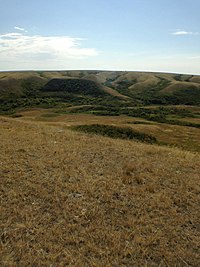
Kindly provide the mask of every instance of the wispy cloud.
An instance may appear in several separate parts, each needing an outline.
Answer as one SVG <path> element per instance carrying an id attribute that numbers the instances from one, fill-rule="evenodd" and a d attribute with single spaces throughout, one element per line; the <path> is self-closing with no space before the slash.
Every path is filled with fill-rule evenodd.
<path id="1" fill-rule="evenodd" d="M 15 26 L 14 29 L 20 31 L 25 32 L 28 33 L 26 32 L 28 31 L 23 28 Z"/>
<path id="2" fill-rule="evenodd" d="M 195 60 L 200 60 L 200 55 L 195 55 L 197 56 L 189 56 L 188 59 Z"/>
<path id="3" fill-rule="evenodd" d="M 6 65 L 8 61 L 13 63 L 13 65 L 21 64 L 23 61 L 27 67 L 29 63 L 31 69 L 31 62 L 33 62 L 39 66 L 50 64 L 53 66 L 56 65 L 55 62 L 61 62 L 65 65 L 69 60 L 78 59 L 82 59 L 90 57 L 96 56 L 100 53 L 94 48 L 85 48 L 80 45 L 83 39 L 66 36 L 49 36 L 33 35 L 29 35 L 24 32 L 17 33 L 13 31 L 13 33 L 0 34 L 0 61 L 2 66 L 4 61 Z"/>
<path id="4" fill-rule="evenodd" d="M 173 31 L 172 35 L 199 35 L 199 32 L 191 32 L 183 30 L 178 30 L 174 32 Z"/>

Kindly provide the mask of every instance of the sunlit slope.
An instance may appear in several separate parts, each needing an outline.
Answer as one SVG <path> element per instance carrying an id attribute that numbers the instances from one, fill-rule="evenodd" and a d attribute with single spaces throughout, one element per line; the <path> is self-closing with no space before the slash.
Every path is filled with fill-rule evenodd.
<path id="1" fill-rule="evenodd" d="M 187 266 L 199 266 L 199 226 L 200 198 L 199 194 L 200 186 L 199 174 L 200 170 L 200 158 L 198 154 L 130 141 L 114 139 L 74 132 L 61 126 L 49 126 L 39 122 L 17 121 L 10 118 L 0 117 L 0 138 L 4 141 L 0 143 L 1 183 L 1 257 L 1 266 L 38 266 Z"/>
<path id="2" fill-rule="evenodd" d="M 49 72 L 41 71 L 36 72 L 32 71 L 33 72 L 4 72 L 0 73 L 0 97 L 1 101 L 7 99 L 18 97 L 27 97 L 31 92 L 41 96 L 40 90 L 53 79 L 79 79 L 83 81 L 93 81 L 97 86 L 99 90 L 99 94 L 101 95 L 102 91 L 121 100 L 123 99 L 129 102 L 131 99 L 143 104 L 182 104 L 193 105 L 200 104 L 200 76 L 176 74 L 139 72 L 107 71 L 53 71 Z M 83 93 L 88 88 L 83 86 Z"/>

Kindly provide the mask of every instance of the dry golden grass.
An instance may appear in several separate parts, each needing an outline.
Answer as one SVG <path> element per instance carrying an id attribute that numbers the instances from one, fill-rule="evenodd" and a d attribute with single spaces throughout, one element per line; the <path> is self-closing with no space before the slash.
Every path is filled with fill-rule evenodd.
<path id="1" fill-rule="evenodd" d="M 148 77 L 147 76 L 145 80 L 142 79 L 142 75 L 139 80 L 136 84 L 130 86 L 129 89 L 132 90 L 137 90 L 138 92 L 142 91 L 141 92 L 146 88 L 149 86 L 153 86 L 152 87 L 157 85 L 159 81 L 159 79 L 158 78 L 153 76 Z"/>
<path id="2" fill-rule="evenodd" d="M 188 88 L 188 82 L 184 82 L 182 81 L 180 82 L 174 82 L 168 86 L 161 90 L 161 93 L 171 93 L 177 90 L 183 90 Z M 192 87 L 197 89 L 199 88 L 199 84 L 194 82 L 190 82 L 190 86 L 192 86 Z"/>
<path id="3" fill-rule="evenodd" d="M 184 126 L 173 125 L 157 123 L 152 123 L 154 124 L 145 125 L 147 124 L 142 124 L 134 125 L 133 128 L 138 131 L 146 133 L 150 133 L 157 138 L 158 141 L 163 142 L 167 144 L 172 146 L 176 146 L 190 151 L 196 151 L 200 152 L 200 130 L 197 128 L 188 127 Z M 183 120 L 186 121 L 188 120 Z"/>
<path id="4" fill-rule="evenodd" d="M 16 120 L 24 120 L 41 122 L 45 122 L 52 125 L 58 125 L 62 127 L 78 125 L 83 124 L 106 124 L 111 125 L 131 127 L 135 130 L 155 136 L 159 142 L 163 142 L 170 145 L 175 146 L 191 151 L 196 151 L 200 152 L 200 133 L 199 129 L 195 128 L 175 125 L 164 124 L 147 121 L 143 119 L 139 118 L 133 118 L 126 116 L 96 116 L 88 114 L 63 114 L 55 113 L 55 109 L 32 109 L 23 111 L 17 113 L 23 116 Z M 184 118 L 183 121 L 194 122 L 199 123 L 200 119 L 198 118 Z M 144 122 L 144 124 L 134 124 L 134 122 L 139 122 L 137 121 Z M 197 106 L 197 112 L 199 109 Z"/>
<path id="5" fill-rule="evenodd" d="M 186 152 L 180 150 L 142 144 L 130 141 L 114 140 L 108 138 L 77 133 L 65 129 L 62 125 L 50 126 L 42 122 L 24 121 L 1 117 L 0 121 L 1 133 L 0 153 L 1 181 L 1 208 L 0 212 L 1 220 L 1 266 L 147 266 L 200 266 L 199 250 L 200 238 L 199 232 L 200 192 L 199 174 L 200 170 L 200 156 L 194 153 Z"/>
<path id="6" fill-rule="evenodd" d="M 25 79 L 29 78 L 35 76 L 33 77 L 37 77 L 39 76 L 37 72 L 31 71 L 33 72 L 29 71 L 25 71 L 27 72 L 0 72 L 0 79 L 2 80 L 17 79 L 15 80 Z"/>
<path id="7" fill-rule="evenodd" d="M 122 94 L 121 94 L 115 90 L 111 88 L 104 86 L 102 86 L 101 89 L 106 92 L 110 94 L 111 95 L 124 99 L 129 99 L 129 97 Z"/>

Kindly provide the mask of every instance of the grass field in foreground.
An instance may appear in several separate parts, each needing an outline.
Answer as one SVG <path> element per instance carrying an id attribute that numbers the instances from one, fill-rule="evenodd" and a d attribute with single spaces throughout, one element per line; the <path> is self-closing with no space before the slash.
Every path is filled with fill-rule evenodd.
<path id="1" fill-rule="evenodd" d="M 200 206 L 200 158 L 199 154 L 172 148 L 144 144 L 132 141 L 120 140 L 74 132 L 63 126 L 63 122 L 35 121 L 35 117 L 29 119 L 0 117 L 0 137 L 2 141 L 0 145 L 1 191 L 1 208 L 0 212 L 1 220 L 1 266 L 131 266 L 200 266 L 200 234 L 200 226 L 199 222 Z"/>

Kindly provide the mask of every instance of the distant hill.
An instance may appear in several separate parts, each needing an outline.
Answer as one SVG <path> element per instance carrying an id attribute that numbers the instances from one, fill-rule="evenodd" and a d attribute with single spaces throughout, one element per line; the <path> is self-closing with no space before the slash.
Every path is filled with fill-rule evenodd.
<path id="1" fill-rule="evenodd" d="M 85 79 L 75 78 L 65 79 L 57 78 L 53 78 L 55 79 L 51 79 L 41 90 L 43 92 L 58 92 L 56 93 L 64 92 L 73 94 L 88 95 L 96 97 L 95 96 L 104 96 L 109 93 L 104 92 L 106 91 L 101 90 L 100 84 L 97 83 L 91 80 Z"/>
<path id="2" fill-rule="evenodd" d="M 153 104 L 164 105 L 182 105 L 200 105 L 200 76 L 196 75 L 171 74 L 165 73 L 135 72 L 119 71 L 29 71 L 25 72 L 0 72 L 0 101 L 1 105 L 5 110 L 11 108 L 32 106 L 41 105 L 54 105 L 59 102 L 85 104 L 106 104 L 135 105 L 149 105 Z"/>

